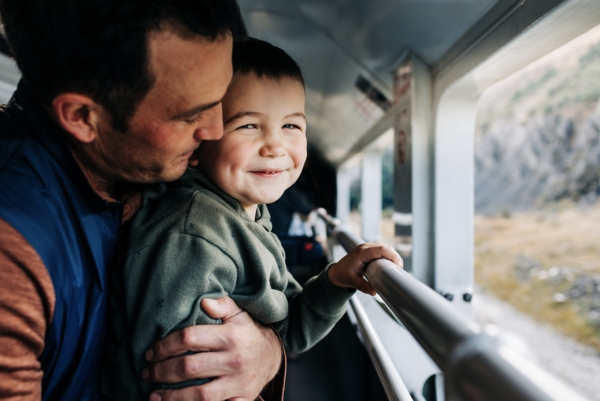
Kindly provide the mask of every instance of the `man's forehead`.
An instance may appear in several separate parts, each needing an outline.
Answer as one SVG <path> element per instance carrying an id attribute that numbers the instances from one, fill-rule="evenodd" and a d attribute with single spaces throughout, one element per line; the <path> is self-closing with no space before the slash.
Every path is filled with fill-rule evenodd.
<path id="1" fill-rule="evenodd" d="M 196 40 L 186 40 L 170 32 L 157 32 L 152 38 L 150 43 L 151 57 L 150 70 L 154 80 L 154 85 L 148 95 L 148 100 L 160 105 L 170 117 L 187 113 L 196 108 L 204 109 L 206 105 L 220 102 L 231 79 L 232 73 L 231 58 L 232 40 L 230 36 L 223 36 L 212 41 L 208 38 L 200 37 Z"/>
<path id="2" fill-rule="evenodd" d="M 150 73 L 154 75 L 155 84 L 161 80 L 170 81 L 182 79 L 186 73 L 195 72 L 200 72 L 204 74 L 206 68 L 214 64 L 215 59 L 225 59 L 230 65 L 233 45 L 232 34 L 228 31 L 214 38 L 197 34 L 182 26 L 171 23 L 166 23 L 157 30 L 151 31 L 148 38 L 149 64 Z"/>
<path id="3" fill-rule="evenodd" d="M 198 35 L 191 37 L 182 37 L 176 33 L 169 30 L 160 30 L 152 33 L 149 38 L 149 52 L 150 70 L 158 75 L 163 71 L 167 72 L 200 69 L 210 64 L 213 59 L 226 56 L 230 58 L 232 50 L 232 38 L 230 34 L 220 36 L 212 40 L 209 38 Z"/>

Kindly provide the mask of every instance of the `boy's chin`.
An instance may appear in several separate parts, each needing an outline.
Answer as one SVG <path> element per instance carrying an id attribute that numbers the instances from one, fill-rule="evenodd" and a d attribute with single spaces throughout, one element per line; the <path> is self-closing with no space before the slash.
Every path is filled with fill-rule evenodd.
<path id="1" fill-rule="evenodd" d="M 262 197 L 261 202 L 258 202 L 262 204 L 267 204 L 267 205 L 275 202 L 280 199 L 283 194 L 278 195 L 280 196 L 274 196 Z"/>
<path id="2" fill-rule="evenodd" d="M 289 187 L 281 185 L 283 186 L 273 186 L 266 188 L 259 188 L 255 187 L 253 192 L 250 198 L 255 204 L 270 204 L 275 202 L 281 198 L 285 192 Z"/>

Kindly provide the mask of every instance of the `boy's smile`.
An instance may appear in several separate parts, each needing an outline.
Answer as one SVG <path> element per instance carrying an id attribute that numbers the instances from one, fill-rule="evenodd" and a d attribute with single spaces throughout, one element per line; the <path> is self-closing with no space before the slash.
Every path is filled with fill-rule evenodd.
<path id="1" fill-rule="evenodd" d="M 274 202 L 296 181 L 300 174 L 306 158 L 306 121 L 304 115 L 304 104 L 305 100 L 303 84 L 286 76 L 279 81 L 271 78 L 259 78 L 253 73 L 241 75 L 235 75 L 223 100 L 224 137 L 220 140 L 203 142 L 198 151 L 202 167 L 209 177 L 225 192 L 240 202 L 250 217 L 254 218 L 257 204 Z"/>

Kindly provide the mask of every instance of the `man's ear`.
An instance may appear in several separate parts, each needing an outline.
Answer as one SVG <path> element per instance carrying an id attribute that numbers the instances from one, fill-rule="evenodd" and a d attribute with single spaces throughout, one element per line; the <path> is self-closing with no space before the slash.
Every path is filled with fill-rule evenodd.
<path id="1" fill-rule="evenodd" d="M 98 122 L 99 118 L 98 114 L 99 106 L 88 96 L 76 93 L 63 93 L 54 98 L 52 104 L 53 112 L 58 123 L 61 127 L 75 139 L 83 143 L 90 143 L 96 139 L 98 131 Z"/>

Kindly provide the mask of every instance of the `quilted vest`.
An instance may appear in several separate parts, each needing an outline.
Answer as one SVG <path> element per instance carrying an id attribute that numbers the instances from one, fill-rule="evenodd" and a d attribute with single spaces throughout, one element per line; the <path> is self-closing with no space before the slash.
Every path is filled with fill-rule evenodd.
<path id="1" fill-rule="evenodd" d="M 122 209 L 121 204 L 105 202 L 92 189 L 70 151 L 60 128 L 44 112 L 22 80 L 9 104 L 0 108 L 0 216 L 20 233 L 37 252 L 49 272 L 56 296 L 55 312 L 46 333 L 44 350 L 39 359 L 43 370 L 43 400 L 86 400 L 99 398 L 99 380 L 105 334 L 108 291 L 108 273 L 115 260 Z"/>

